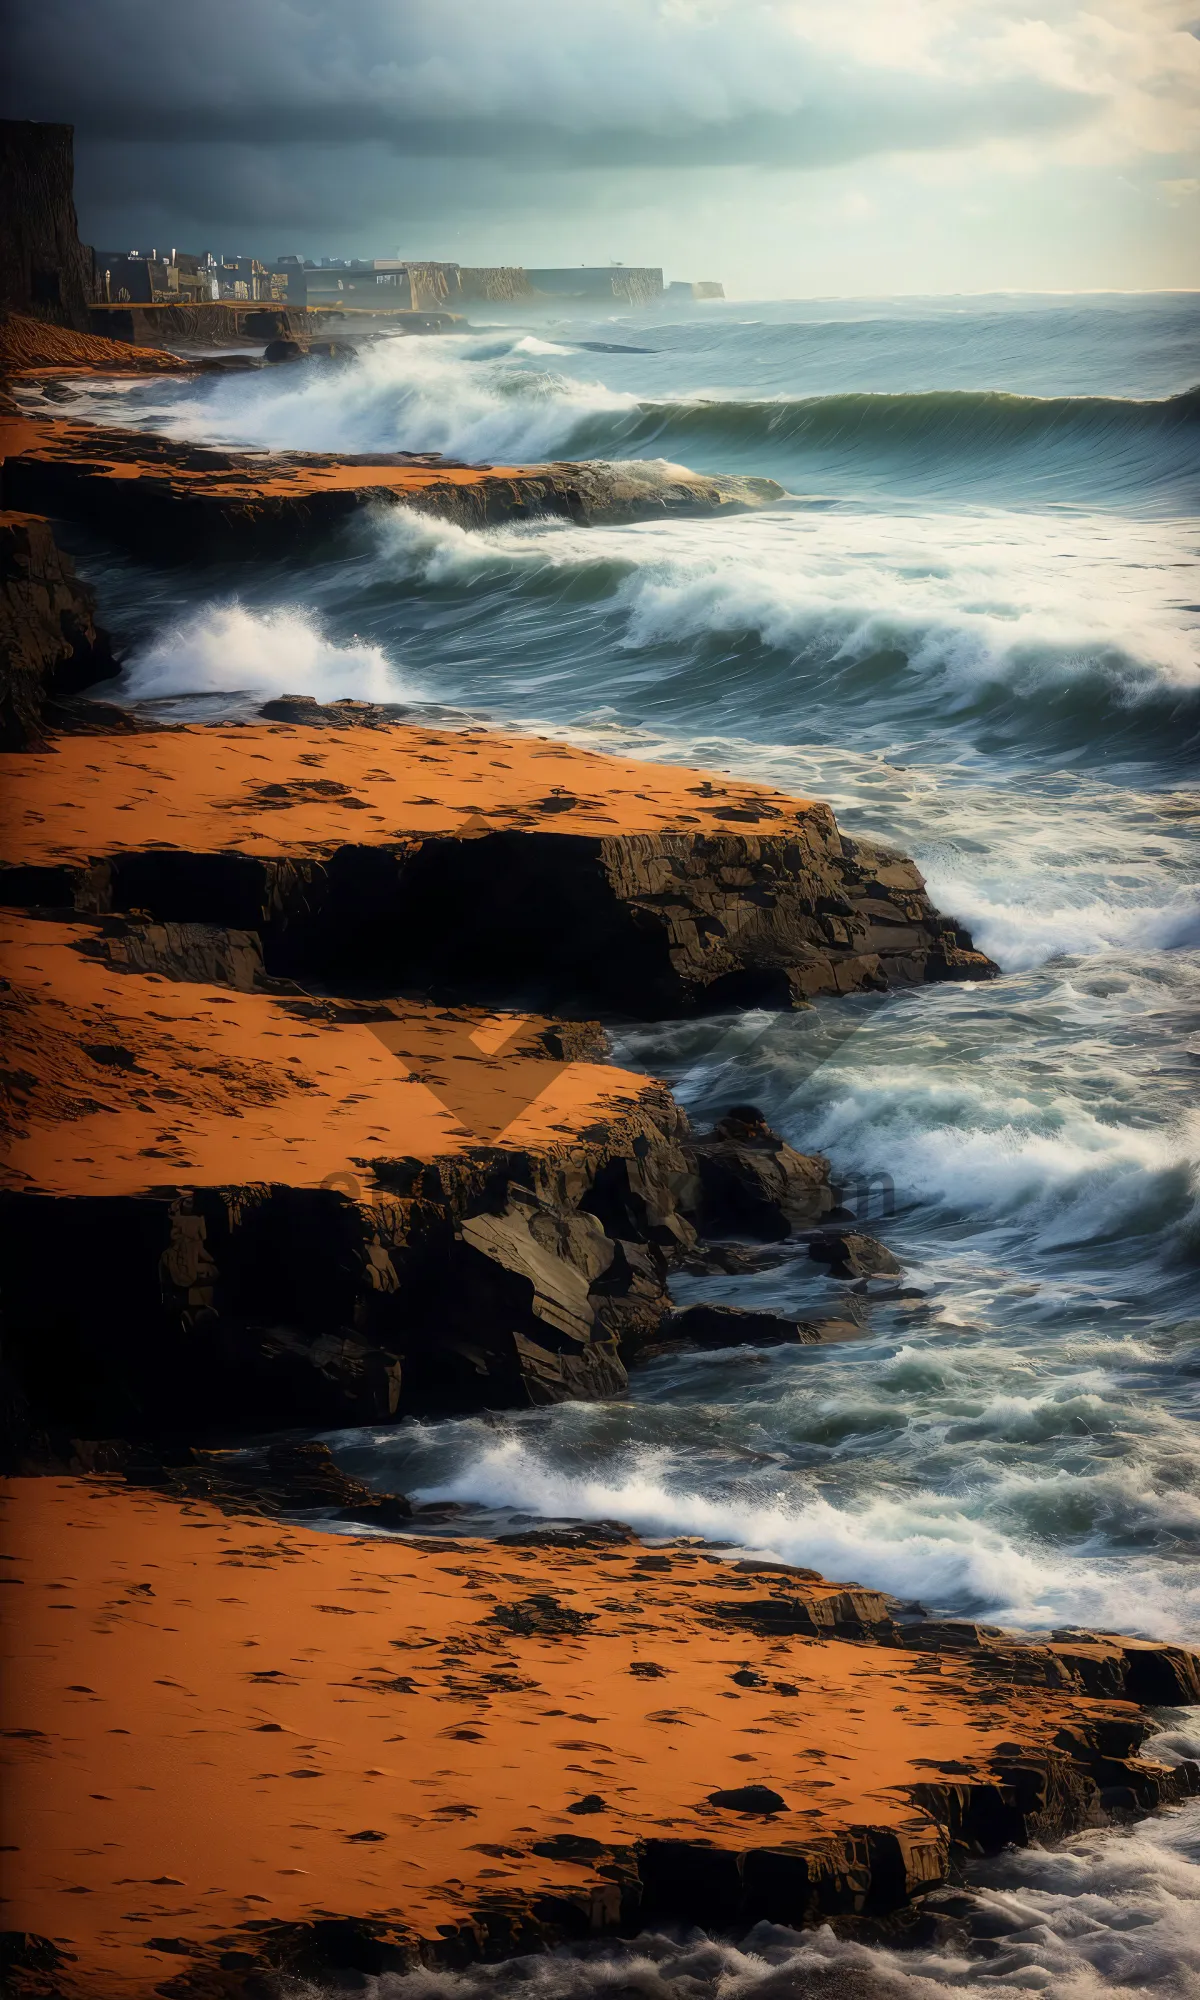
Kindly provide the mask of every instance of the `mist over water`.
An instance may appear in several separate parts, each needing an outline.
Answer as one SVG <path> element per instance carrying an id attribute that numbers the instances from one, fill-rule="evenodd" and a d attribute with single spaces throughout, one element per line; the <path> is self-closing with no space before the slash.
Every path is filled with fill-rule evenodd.
<path id="1" fill-rule="evenodd" d="M 104 557 L 85 564 L 130 651 L 118 694 L 169 716 L 243 714 L 280 691 L 398 700 L 420 712 L 482 716 L 609 749 L 739 772 L 831 801 L 844 828 L 892 840 L 918 858 L 933 894 L 1002 965 L 1001 981 L 822 1002 L 805 1014 L 619 1026 L 616 1058 L 667 1078 L 698 1121 L 748 1099 L 801 1149 L 825 1151 L 849 1200 L 902 1258 L 912 1298 L 876 1302 L 860 1339 L 839 1347 L 665 1357 L 635 1372 L 629 1400 L 338 1435 L 342 1462 L 381 1485 L 467 1505 L 473 1532 L 559 1516 L 618 1515 L 651 1536 L 690 1532 L 821 1568 L 944 1611 L 1036 1630 L 1072 1625 L 1200 1640 L 1200 1091 L 1200 620 L 1195 509 L 1198 300 L 884 302 L 741 307 L 373 343 L 359 365 L 128 387 L 88 399 L 99 417 L 259 447 L 426 448 L 499 460 L 588 453 L 774 476 L 789 497 L 759 514 L 586 530 L 551 522 L 476 534 L 384 510 L 315 566 L 155 574 Z M 989 1867 L 986 1892 L 1014 1914 L 1013 1943 L 992 1959 L 894 1955 L 779 1932 L 733 1947 L 654 1942 L 531 1972 L 549 1996 L 610 1986 L 647 1995 L 812 1992 L 925 2000 L 967 1988 L 1092 1998 L 1105 1989 L 1200 1994 L 1196 1810 Z M 845 1309 L 845 1290 L 802 1254 L 748 1278 L 679 1278 L 675 1293 L 825 1317 Z M 425 2000 L 426 1986 L 504 1985 L 500 1970 L 380 1984 L 380 2000 Z M 656 350 L 599 355 L 583 338 Z"/>

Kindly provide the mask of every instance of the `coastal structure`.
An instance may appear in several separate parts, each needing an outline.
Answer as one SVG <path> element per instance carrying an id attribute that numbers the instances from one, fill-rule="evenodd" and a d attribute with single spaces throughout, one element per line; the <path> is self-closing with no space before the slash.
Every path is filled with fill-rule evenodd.
<path id="1" fill-rule="evenodd" d="M 95 252 L 97 303 L 139 305 L 201 303 L 222 297 L 222 274 L 212 254 L 192 255 L 173 248 L 160 254 L 155 247 L 147 252 Z M 244 287 L 241 296 L 252 296 Z"/>
<path id="2" fill-rule="evenodd" d="M 667 288 L 667 298 L 670 303 L 679 303 L 707 300 L 722 300 L 725 296 L 724 285 L 716 281 L 702 280 L 704 281 L 672 281 Z"/>
<path id="3" fill-rule="evenodd" d="M 628 306 L 641 306 L 656 303 L 663 296 L 663 274 L 661 268 L 614 265 L 598 267 L 532 268 L 527 275 L 535 291 L 554 298 L 573 302 L 618 303 Z"/>

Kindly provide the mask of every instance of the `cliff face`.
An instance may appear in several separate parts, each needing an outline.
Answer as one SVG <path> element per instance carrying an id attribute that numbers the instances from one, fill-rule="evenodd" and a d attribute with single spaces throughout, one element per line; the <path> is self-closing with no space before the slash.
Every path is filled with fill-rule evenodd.
<path id="1" fill-rule="evenodd" d="M 73 199 L 73 128 L 67 125 L 0 120 L 0 180 L 5 192 L 0 208 L 0 305 L 85 332 L 94 285 L 92 252 L 80 243 Z"/>
<path id="2" fill-rule="evenodd" d="M 698 1138 L 662 1086 L 597 1061 L 605 1041 L 596 1025 L 406 1001 L 319 1001 L 265 977 L 255 937 L 206 925 L 0 920 L 0 1018 L 9 1066 L 0 1080 L 0 1130 L 6 1138 L 0 1217 L 11 1331 L 7 1351 L 36 1423 L 103 1437 L 196 1424 L 244 1428 L 384 1422 L 401 1415 L 620 1395 L 626 1368 L 669 1313 L 666 1272 L 702 1226 L 781 1238 L 818 1222 L 833 1206 L 826 1162 L 798 1154 L 764 1127 L 743 1121 Z M 818 1340 L 821 1331 L 792 1326 L 781 1337 Z"/>
<path id="3" fill-rule="evenodd" d="M 107 637 L 95 627 L 93 594 L 76 579 L 70 560 L 57 548 L 49 523 L 37 517 L 13 512 L 0 512 L 0 749 L 23 749 L 44 742 L 43 711 L 46 703 L 70 695 L 116 671 Z"/>
<path id="4" fill-rule="evenodd" d="M 6 775 L 9 811 L 0 864 L 0 897 L 92 912 L 145 911 L 157 921 L 216 923 L 260 932 L 270 973 L 289 978 L 384 980 L 470 999 L 616 1010 L 639 1020 L 742 1006 L 789 1007 L 810 997 L 950 979 L 988 979 L 996 969 L 953 920 L 934 910 L 915 866 L 892 850 L 841 835 L 829 807 L 724 775 L 601 755 L 534 737 L 392 725 L 374 729 L 282 725 L 274 702 L 271 723 L 156 730 L 112 747 L 101 768 L 82 738 L 60 743 L 52 759 L 26 757 Z"/>

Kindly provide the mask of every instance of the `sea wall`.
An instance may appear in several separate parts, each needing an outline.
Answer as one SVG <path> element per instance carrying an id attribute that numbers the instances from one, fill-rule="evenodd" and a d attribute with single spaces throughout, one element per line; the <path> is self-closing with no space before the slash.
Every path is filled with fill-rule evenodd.
<path id="1" fill-rule="evenodd" d="M 521 267 L 459 267 L 459 295 L 464 303 L 480 302 L 501 303 L 531 301 L 535 295 L 528 273 Z"/>
<path id="2" fill-rule="evenodd" d="M 231 343 L 254 344 L 289 335 L 296 337 L 311 335 L 316 322 L 305 309 L 214 303 L 131 306 L 92 305 L 86 322 L 91 333 L 110 339 L 152 347 L 171 344 L 204 345 Z"/>

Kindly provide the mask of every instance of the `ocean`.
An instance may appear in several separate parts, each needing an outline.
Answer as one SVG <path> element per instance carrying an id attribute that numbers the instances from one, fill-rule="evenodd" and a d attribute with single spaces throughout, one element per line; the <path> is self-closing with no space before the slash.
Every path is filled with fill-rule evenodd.
<path id="1" fill-rule="evenodd" d="M 346 1469 L 424 1500 L 464 1505 L 446 1524 L 472 1533 L 568 1516 L 619 1516 L 650 1537 L 696 1533 L 920 1600 L 933 1611 L 1036 1631 L 1072 1625 L 1200 1641 L 1200 602 L 1196 565 L 1200 456 L 1200 298 L 1114 295 L 716 304 L 599 319 L 512 322 L 437 339 L 377 338 L 350 364 L 93 387 L 81 407 L 91 417 L 227 444 L 331 450 L 417 449 L 506 463 L 590 456 L 771 476 L 789 497 L 760 514 L 584 529 L 547 521 L 475 534 L 393 511 L 358 523 L 326 562 L 157 572 L 84 544 L 80 564 L 129 653 L 114 694 L 168 717 L 246 715 L 273 692 L 399 700 L 447 720 L 484 717 L 631 754 L 733 771 L 831 801 L 844 828 L 892 840 L 918 859 L 933 895 L 1002 966 L 1002 979 L 821 1002 L 809 1013 L 618 1026 L 616 1058 L 667 1079 L 696 1120 L 750 1100 L 800 1149 L 827 1153 L 848 1205 L 902 1257 L 913 1297 L 874 1307 L 864 1338 L 846 1346 L 670 1356 L 635 1370 L 629 1400 L 331 1436 Z M 1200 1806 L 979 1867 L 981 1892 L 1015 1915 L 992 1958 L 910 1957 L 774 1932 L 742 1947 L 651 1944 L 539 1971 L 546 1992 L 901 1994 L 1200 1994 Z M 841 1288 L 795 1255 L 748 1278 L 680 1278 L 676 1295 L 827 1314 Z M 1165 1718 L 1174 1755 L 1200 1740 L 1196 1714 Z"/>

